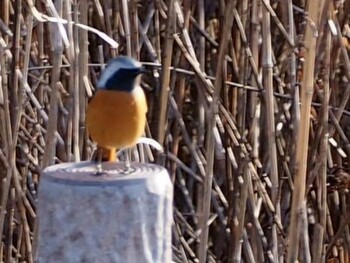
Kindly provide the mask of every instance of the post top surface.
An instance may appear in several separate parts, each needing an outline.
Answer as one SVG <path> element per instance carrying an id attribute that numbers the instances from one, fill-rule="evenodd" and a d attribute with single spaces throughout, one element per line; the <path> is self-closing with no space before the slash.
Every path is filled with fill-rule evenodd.
<path id="1" fill-rule="evenodd" d="M 44 178 L 50 181 L 54 181 L 58 183 L 66 184 L 91 185 L 103 185 L 124 184 L 141 182 L 160 175 L 165 177 L 169 180 L 166 169 L 158 165 L 147 163 L 139 163 L 133 162 L 131 165 L 132 173 L 124 173 L 125 167 L 125 162 L 106 162 L 102 163 L 103 174 L 96 175 L 97 168 L 95 162 L 86 161 L 88 162 L 70 163 L 64 163 L 50 166 L 45 169 L 44 168 L 42 180 Z"/>

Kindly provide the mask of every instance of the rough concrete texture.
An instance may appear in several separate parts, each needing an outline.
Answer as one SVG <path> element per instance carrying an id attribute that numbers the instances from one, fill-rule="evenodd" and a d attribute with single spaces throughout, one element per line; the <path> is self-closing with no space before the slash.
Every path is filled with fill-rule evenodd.
<path id="1" fill-rule="evenodd" d="M 164 263 L 171 262 L 171 242 L 172 202 L 173 188 L 167 171 L 163 168 L 155 165 L 134 163 L 132 165 L 135 170 L 132 174 L 124 175 L 119 172 L 123 169 L 123 163 L 105 163 L 103 168 L 106 174 L 98 176 L 94 175 L 95 167 L 93 163 L 85 163 L 56 165 L 45 170 L 40 180 L 38 212 L 39 224 L 38 249 L 38 263 L 54 263 L 58 262 L 73 263 L 115 263 L 119 262 L 128 263 L 146 262 L 153 263 Z"/>

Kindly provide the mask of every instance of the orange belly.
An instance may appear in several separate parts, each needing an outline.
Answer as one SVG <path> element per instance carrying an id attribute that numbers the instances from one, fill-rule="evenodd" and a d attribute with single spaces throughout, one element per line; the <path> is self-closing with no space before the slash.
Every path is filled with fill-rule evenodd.
<path id="1" fill-rule="evenodd" d="M 147 107 L 145 96 L 141 88 L 137 86 L 131 93 L 125 92 L 106 90 L 98 90 L 88 106 L 86 119 L 87 127 L 92 139 L 100 146 L 109 149 L 118 149 L 133 146 L 142 134 L 145 128 Z"/>

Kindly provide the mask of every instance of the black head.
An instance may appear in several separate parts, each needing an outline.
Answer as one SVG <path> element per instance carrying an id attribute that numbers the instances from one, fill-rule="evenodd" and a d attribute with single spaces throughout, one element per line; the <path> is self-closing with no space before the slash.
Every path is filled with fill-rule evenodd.
<path id="1" fill-rule="evenodd" d="M 100 78 L 97 84 L 97 88 L 102 89 L 121 91 L 131 92 L 134 87 L 136 77 L 140 74 L 144 72 L 144 69 L 141 63 L 130 57 L 124 56 L 120 56 L 110 60 L 105 68 L 101 74 Z"/>

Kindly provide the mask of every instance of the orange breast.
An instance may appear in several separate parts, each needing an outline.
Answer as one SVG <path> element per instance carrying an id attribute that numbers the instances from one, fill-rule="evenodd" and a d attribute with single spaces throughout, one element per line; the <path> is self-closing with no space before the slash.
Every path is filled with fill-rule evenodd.
<path id="1" fill-rule="evenodd" d="M 98 90 L 88 106 L 86 120 L 88 130 L 92 138 L 98 145 L 108 149 L 129 147 L 135 144 L 137 140 L 142 134 L 145 128 L 147 107 L 145 96 L 141 87 L 137 87 L 131 93 L 118 91 Z"/>

